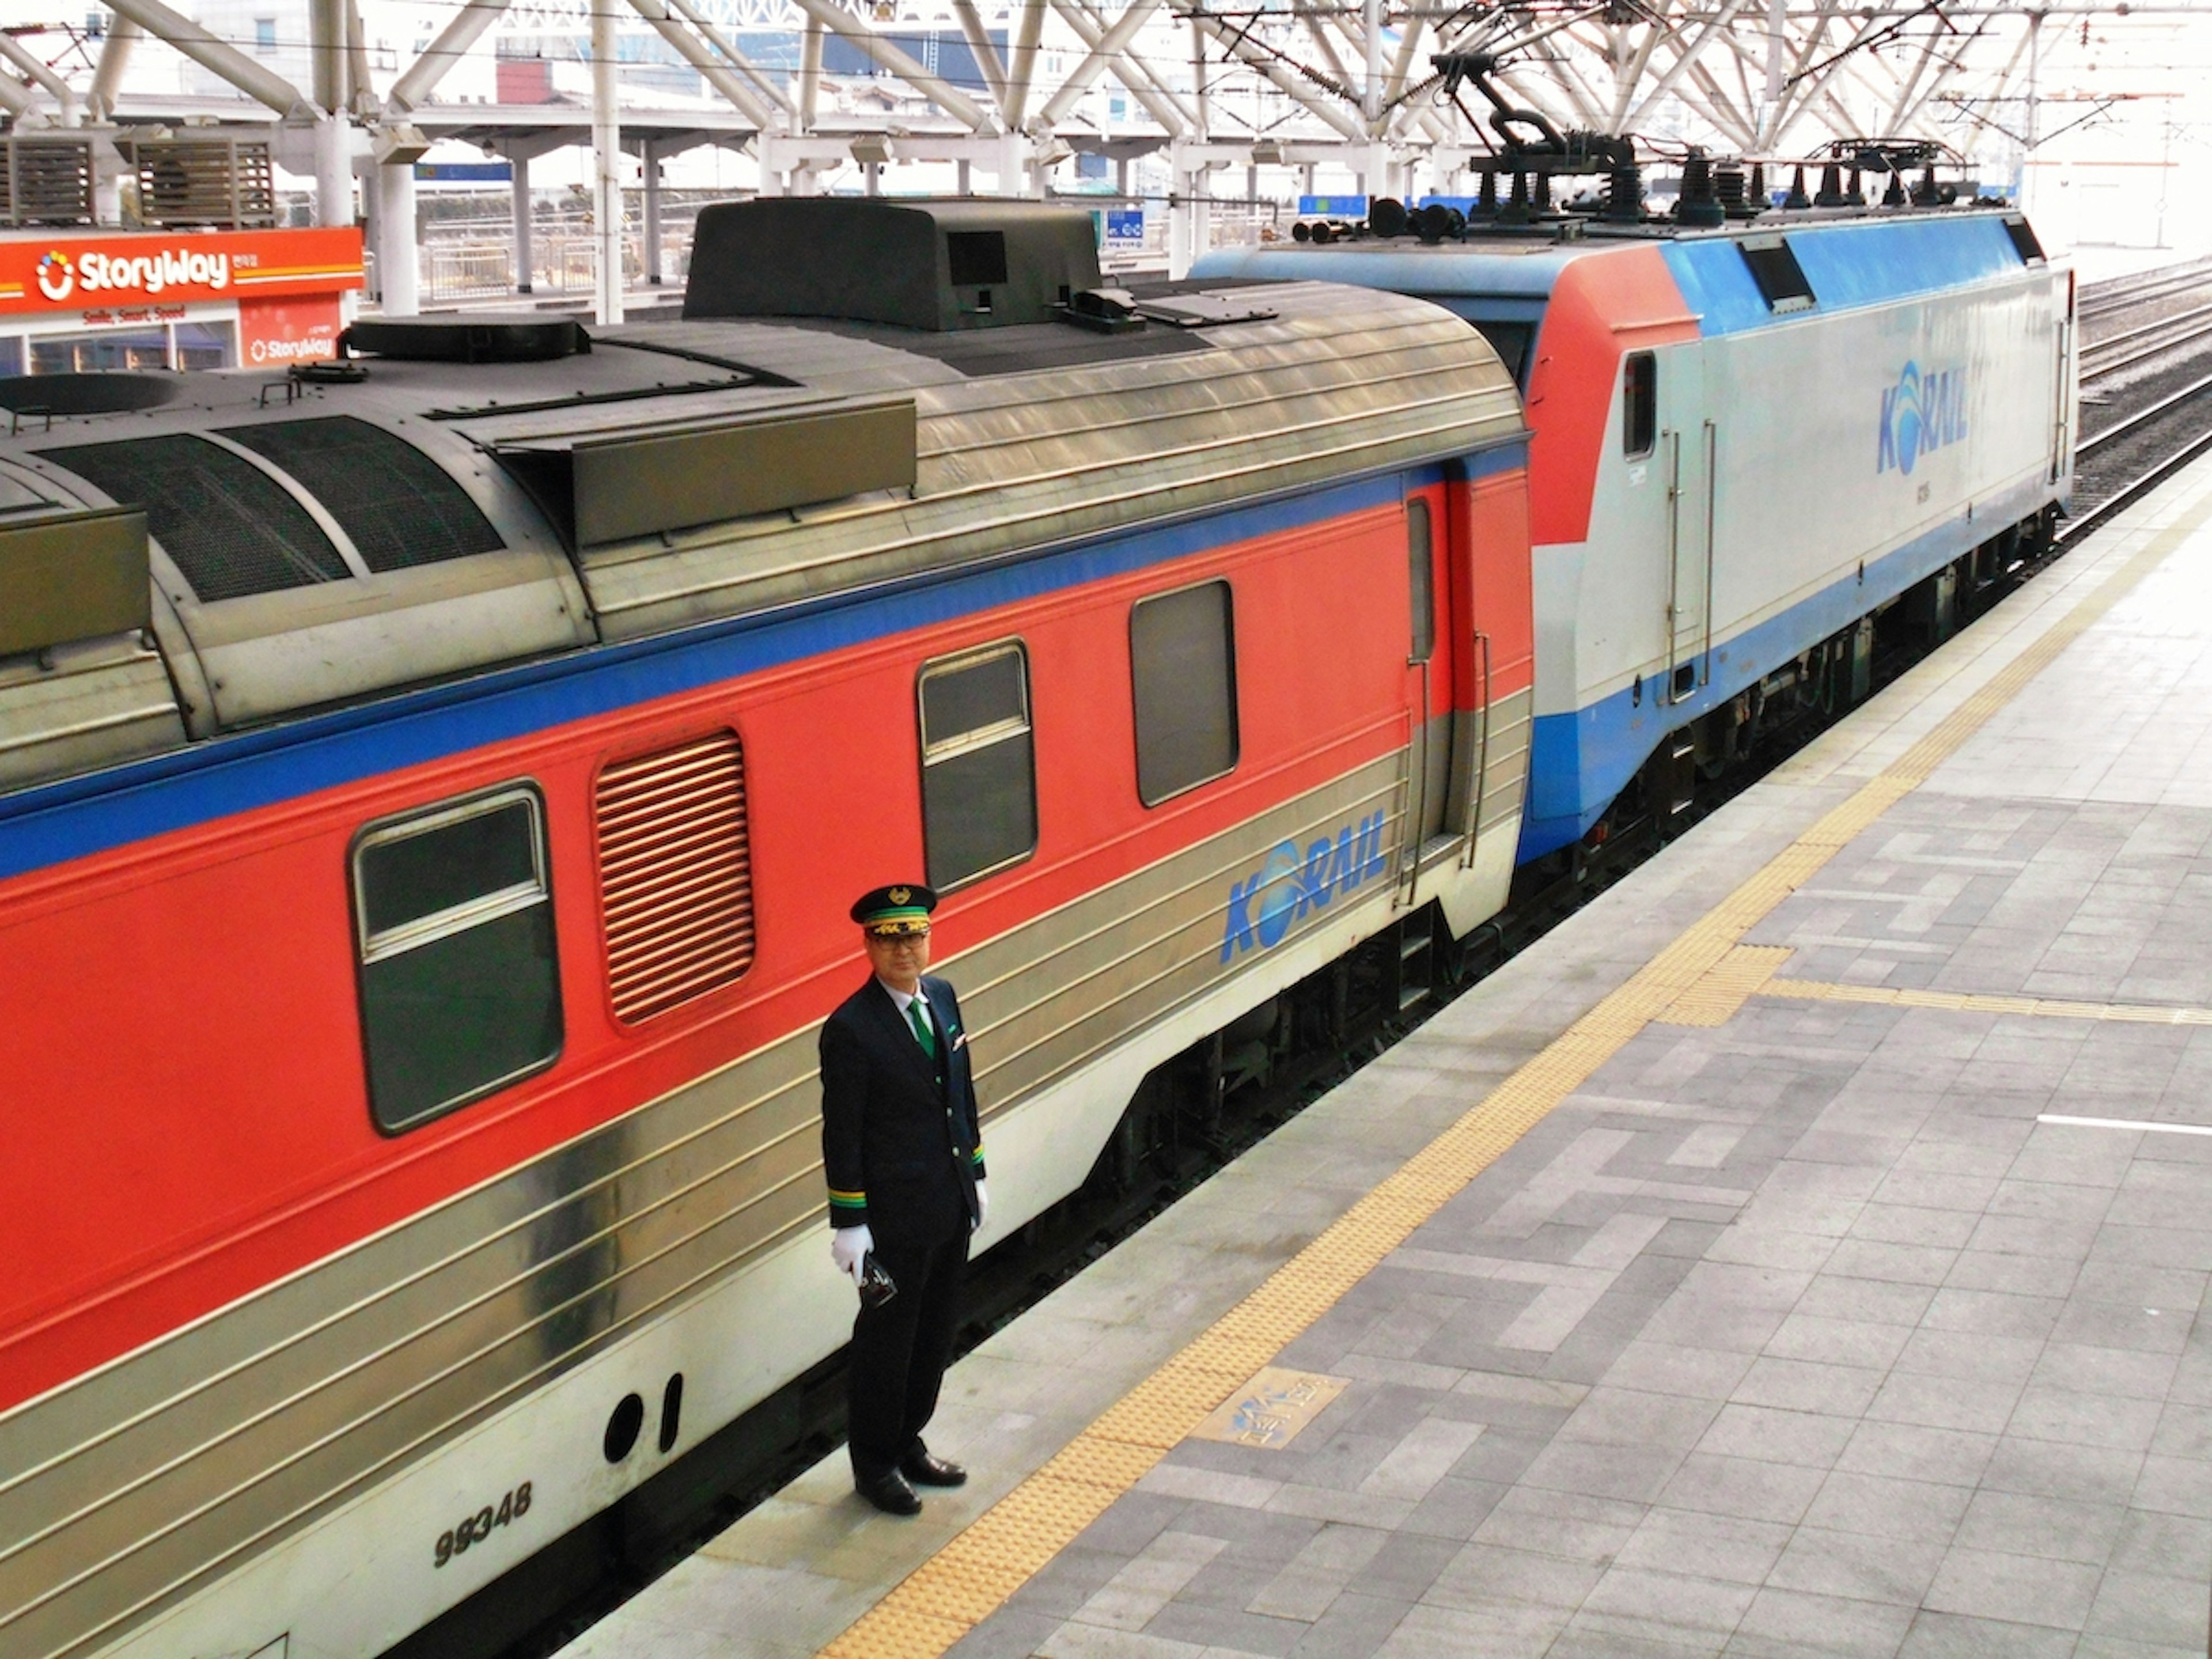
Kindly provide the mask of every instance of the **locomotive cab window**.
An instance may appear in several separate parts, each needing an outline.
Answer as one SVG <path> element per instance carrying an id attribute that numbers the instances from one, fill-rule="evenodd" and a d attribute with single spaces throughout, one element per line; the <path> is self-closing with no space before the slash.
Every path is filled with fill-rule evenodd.
<path id="1" fill-rule="evenodd" d="M 1411 663 L 1418 664 L 1428 662 L 1433 655 L 1436 634 L 1431 516 L 1427 501 L 1417 499 L 1407 501 L 1407 523 L 1411 607 Z"/>
<path id="2" fill-rule="evenodd" d="M 921 742 L 925 860 L 929 884 L 942 890 L 1018 861 L 1033 853 L 1036 842 L 1036 786 L 1025 652 L 1019 643 L 1009 642 L 925 665 L 917 687 Z"/>
<path id="3" fill-rule="evenodd" d="M 1650 455 L 1656 445 L 1657 374 L 1656 357 L 1650 351 L 1630 353 L 1623 362 L 1623 452 L 1630 460 Z"/>
<path id="4" fill-rule="evenodd" d="M 1138 601 L 1131 614 L 1131 652 L 1139 793 L 1145 805 L 1151 806 L 1234 769 L 1238 750 L 1232 602 L 1229 583 L 1218 580 Z"/>
<path id="5" fill-rule="evenodd" d="M 545 1066 L 558 1055 L 562 1028 L 542 803 L 535 789 L 517 786 L 370 827 L 356 842 L 352 867 L 363 1036 L 372 1115 L 380 1129 L 392 1133 L 417 1125 Z"/>

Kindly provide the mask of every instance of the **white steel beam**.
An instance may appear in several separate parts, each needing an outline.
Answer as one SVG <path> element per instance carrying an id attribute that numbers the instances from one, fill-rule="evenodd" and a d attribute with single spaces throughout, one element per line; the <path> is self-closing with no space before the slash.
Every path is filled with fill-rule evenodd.
<path id="1" fill-rule="evenodd" d="M 807 15 L 860 48 L 872 63 L 904 82 L 919 94 L 974 131 L 982 133 L 997 128 L 992 114 L 850 14 L 828 0 L 792 0 Z"/>
<path id="2" fill-rule="evenodd" d="M 659 0 L 629 0 L 631 6 L 682 57 L 699 72 L 702 78 L 760 130 L 768 130 L 775 125 L 775 114 L 746 82 L 726 65 Z"/>
<path id="3" fill-rule="evenodd" d="M 3 55 L 56 100 L 61 126 L 74 127 L 79 124 L 80 105 L 75 88 L 47 64 L 26 47 L 14 35 L 0 30 L 0 55 Z"/>
<path id="4" fill-rule="evenodd" d="M 104 0 L 113 12 L 139 25 L 145 31 L 247 95 L 285 117 L 312 114 L 307 100 L 290 83 L 250 57 L 216 38 L 202 26 L 157 0 Z"/>
<path id="5" fill-rule="evenodd" d="M 136 21 L 118 15 L 112 18 L 87 97 L 88 107 L 95 120 L 106 120 L 112 116 L 117 96 L 133 46 L 144 33 Z"/>
<path id="6" fill-rule="evenodd" d="M 974 0 L 954 0 L 955 10 L 964 37 L 1004 118 L 1008 86 L 1006 71 Z"/>
<path id="7" fill-rule="evenodd" d="M 1011 132 L 1024 130 L 1026 125 L 1026 104 L 1032 82 L 1048 0 L 1019 0 L 1020 17 L 1009 67 L 1007 94 L 1003 108 L 1006 130 Z"/>
<path id="8" fill-rule="evenodd" d="M 1038 112 L 1037 125 L 1050 129 L 1062 120 L 1111 64 L 1129 47 L 1135 35 L 1158 9 L 1161 0 L 1130 0 L 1123 12 L 1106 31 L 1095 48 L 1089 52 Z M 1064 12 L 1065 8 L 1056 4 L 1054 9 Z"/>
<path id="9" fill-rule="evenodd" d="M 1196 131 L 1196 115 L 1153 71 L 1142 54 L 1125 53 L 1109 66 L 1110 72 L 1152 115 L 1170 138 L 1188 137 Z M 1054 9 L 1089 51 L 1096 49 L 1106 33 L 1085 0 L 1053 0 Z"/>
<path id="10" fill-rule="evenodd" d="M 787 116 L 793 113 L 793 103 L 781 87 L 732 43 L 689 0 L 668 0 L 672 9 L 688 21 L 741 75 L 747 79 L 769 106 Z"/>
<path id="11" fill-rule="evenodd" d="M 1310 88 L 1275 59 L 1267 50 L 1220 19 L 1194 11 L 1191 23 L 1224 47 L 1230 55 L 1255 70 L 1278 90 L 1349 141 L 1364 143 L 1369 137 L 1356 118 L 1322 101 Z"/>

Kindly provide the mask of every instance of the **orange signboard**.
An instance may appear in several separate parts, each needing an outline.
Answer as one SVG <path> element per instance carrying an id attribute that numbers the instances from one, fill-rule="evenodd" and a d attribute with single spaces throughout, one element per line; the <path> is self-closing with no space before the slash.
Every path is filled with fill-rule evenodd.
<path id="1" fill-rule="evenodd" d="M 246 298 L 240 301 L 239 362 L 243 368 L 285 367 L 295 363 L 335 360 L 342 319 L 336 294 L 289 299 Z"/>
<path id="2" fill-rule="evenodd" d="M 0 313 L 49 313 L 73 310 L 331 293 L 362 286 L 362 240 L 358 228 L 342 227 L 228 232 L 148 232 L 87 235 L 63 233 L 0 240 Z"/>

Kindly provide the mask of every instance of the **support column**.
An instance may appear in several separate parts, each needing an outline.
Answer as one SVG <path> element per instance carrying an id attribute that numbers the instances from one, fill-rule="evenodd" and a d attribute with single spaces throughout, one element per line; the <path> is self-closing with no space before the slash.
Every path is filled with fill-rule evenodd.
<path id="1" fill-rule="evenodd" d="M 419 277 L 413 161 L 378 166 L 382 224 L 379 244 L 383 275 L 383 311 L 389 317 L 411 317 L 419 313 Z"/>
<path id="2" fill-rule="evenodd" d="M 374 253 L 374 268 L 367 284 L 363 298 L 381 302 L 386 271 L 386 262 L 381 239 L 386 216 L 382 195 L 382 170 L 372 158 L 363 157 L 358 169 L 362 212 L 364 248 Z"/>
<path id="3" fill-rule="evenodd" d="M 1178 281 L 1186 276 L 1195 258 L 1195 208 L 1191 198 L 1195 183 L 1188 167 L 1181 144 L 1170 145 L 1170 194 L 1169 204 L 1168 245 L 1169 274 L 1170 281 Z"/>
<path id="4" fill-rule="evenodd" d="M 623 198 L 620 182 L 621 154 L 617 104 L 615 0 L 592 0 L 592 28 L 596 284 L 595 318 L 601 325 L 618 325 L 623 320 Z"/>
<path id="5" fill-rule="evenodd" d="M 316 120 L 314 136 L 317 223 L 323 226 L 351 226 L 355 222 L 354 183 L 350 151 L 350 126 L 342 111 L 319 115 Z"/>
<path id="6" fill-rule="evenodd" d="M 640 141 L 642 178 L 644 247 L 643 265 L 645 282 L 650 286 L 662 286 L 663 279 L 661 259 L 661 200 L 659 164 L 654 139 L 647 136 Z"/>
<path id="7" fill-rule="evenodd" d="M 973 194 L 971 184 L 971 161 L 964 157 L 957 160 L 956 192 L 962 197 L 968 197 Z"/>
<path id="8" fill-rule="evenodd" d="M 532 294 L 534 285 L 533 216 L 530 180 L 530 159 L 526 155 L 512 159 L 512 198 L 516 289 L 519 294 Z"/>

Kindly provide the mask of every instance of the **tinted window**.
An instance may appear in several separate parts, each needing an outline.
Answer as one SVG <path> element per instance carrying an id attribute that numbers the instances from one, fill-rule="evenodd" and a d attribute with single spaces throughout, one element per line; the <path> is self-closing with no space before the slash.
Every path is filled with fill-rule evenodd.
<path id="1" fill-rule="evenodd" d="M 2037 235 L 2025 218 L 2018 216 L 2008 216 L 2004 222 L 2008 239 L 2023 264 L 2044 262 L 2046 256 Z"/>
<path id="2" fill-rule="evenodd" d="M 953 286 L 1002 285 L 1007 281 L 1007 264 L 1004 233 L 997 231 L 947 233 L 950 282 Z"/>
<path id="3" fill-rule="evenodd" d="M 1655 447 L 1656 428 L 1656 363 L 1652 352 L 1631 353 L 1625 360 L 1623 382 L 1623 451 L 1632 459 L 1650 454 Z"/>
<path id="4" fill-rule="evenodd" d="M 1528 349 L 1534 331 L 1534 325 L 1528 322 L 1477 320 L 1474 325 L 1498 354 L 1504 366 L 1516 385 L 1523 385 L 1523 373 Z"/>
<path id="5" fill-rule="evenodd" d="M 1814 293 L 1787 241 L 1778 238 L 1765 242 L 1739 244 L 1740 250 L 1758 288 L 1772 312 L 1784 313 L 1811 308 L 1814 303 Z"/>
<path id="6" fill-rule="evenodd" d="M 1407 503 L 1407 520 L 1411 605 L 1411 659 L 1417 663 L 1429 661 L 1433 653 L 1436 631 L 1435 623 L 1431 517 L 1427 501 L 1414 499 Z"/>
<path id="7" fill-rule="evenodd" d="M 1151 805 L 1232 769 L 1238 756 L 1232 605 L 1229 583 L 1217 581 L 1139 602 L 1131 611 L 1131 647 L 1139 788 L 1144 804 Z"/>
<path id="8" fill-rule="evenodd" d="M 373 827 L 357 842 L 352 860 L 364 1045 L 372 1116 L 387 1133 L 410 1127 L 549 1064 L 559 1051 L 562 1031 L 542 810 L 535 791 L 515 787 Z"/>
<path id="9" fill-rule="evenodd" d="M 1019 860 L 1034 850 L 1036 839 L 1034 763 L 1024 651 L 1012 642 L 926 665 L 920 684 L 926 865 L 931 886 L 945 889 Z"/>

